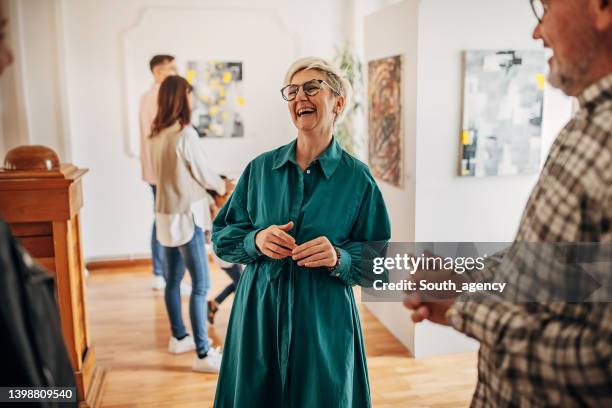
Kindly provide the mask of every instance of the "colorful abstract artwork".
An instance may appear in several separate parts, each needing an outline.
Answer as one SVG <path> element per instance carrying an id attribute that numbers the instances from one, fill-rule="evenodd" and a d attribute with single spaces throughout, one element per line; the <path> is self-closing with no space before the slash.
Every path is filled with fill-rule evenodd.
<path id="1" fill-rule="evenodd" d="M 245 104 L 245 100 L 243 92 L 243 62 L 199 61 L 187 61 L 187 80 L 194 88 L 194 107 L 192 113 L 192 123 L 201 137 L 235 138 L 244 136 L 243 112 Z"/>
<path id="2" fill-rule="evenodd" d="M 463 125 L 460 140 L 461 149 L 459 171 L 459 176 L 488 176 L 532 174 L 538 172 L 541 158 L 543 109 L 546 59 L 543 51 L 485 51 L 480 50 L 464 52 L 465 75 L 464 80 Z"/>
<path id="3" fill-rule="evenodd" d="M 395 186 L 403 188 L 403 175 L 404 159 L 402 129 L 402 103 L 401 80 L 402 60 L 401 56 L 394 56 L 368 62 L 368 104 L 369 164 L 371 171 L 374 176 Z"/>

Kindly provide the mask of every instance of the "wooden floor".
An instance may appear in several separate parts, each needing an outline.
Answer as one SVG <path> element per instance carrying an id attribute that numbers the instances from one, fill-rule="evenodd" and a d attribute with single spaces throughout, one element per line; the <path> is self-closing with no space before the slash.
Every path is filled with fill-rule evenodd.
<path id="1" fill-rule="evenodd" d="M 166 351 L 170 332 L 162 292 L 155 292 L 150 288 L 151 276 L 142 268 L 125 268 L 119 271 L 97 271 L 91 274 L 88 281 L 89 314 L 91 330 L 99 363 L 109 370 L 102 403 L 103 407 L 211 407 L 214 399 L 217 376 L 191 372 L 191 364 L 194 354 L 171 355 Z M 475 355 L 470 353 L 424 359 L 413 359 L 405 349 L 370 312 L 360 305 L 360 309 L 367 351 L 373 404 L 376 408 L 395 407 L 462 407 L 468 405 L 476 380 Z M 223 343 L 233 296 L 222 305 L 213 327 L 209 326 L 209 335 L 217 345 Z M 229 280 L 222 271 L 212 270 L 212 293 L 216 294 Z M 187 298 L 183 298 L 184 322 L 188 325 Z"/>

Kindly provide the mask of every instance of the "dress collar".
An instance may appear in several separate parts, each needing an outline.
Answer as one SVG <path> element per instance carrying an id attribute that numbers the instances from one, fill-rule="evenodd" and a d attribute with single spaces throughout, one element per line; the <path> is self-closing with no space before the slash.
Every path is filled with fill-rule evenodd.
<path id="1" fill-rule="evenodd" d="M 331 143 L 319 157 L 312 162 L 318 161 L 327 180 L 333 175 L 339 164 L 342 157 L 342 149 L 333 136 Z M 287 162 L 291 162 L 297 165 L 297 162 L 295 158 L 296 152 L 297 139 L 294 139 L 292 142 L 280 148 L 275 155 L 273 169 L 274 170 L 278 169 L 285 165 Z"/>

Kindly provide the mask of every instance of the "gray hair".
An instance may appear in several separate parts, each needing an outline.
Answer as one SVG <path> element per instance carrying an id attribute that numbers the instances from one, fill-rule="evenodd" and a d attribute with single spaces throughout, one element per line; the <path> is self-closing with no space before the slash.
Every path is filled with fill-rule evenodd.
<path id="1" fill-rule="evenodd" d="M 298 60 L 293 63 L 288 70 L 285 77 L 283 86 L 289 85 L 294 75 L 303 70 L 316 70 L 324 74 L 330 86 L 339 94 L 344 97 L 345 102 L 342 112 L 338 113 L 335 123 L 340 122 L 344 116 L 349 105 L 352 95 L 352 87 L 350 83 L 347 79 L 343 71 L 335 65 L 321 58 L 313 57 L 306 57 Z"/>

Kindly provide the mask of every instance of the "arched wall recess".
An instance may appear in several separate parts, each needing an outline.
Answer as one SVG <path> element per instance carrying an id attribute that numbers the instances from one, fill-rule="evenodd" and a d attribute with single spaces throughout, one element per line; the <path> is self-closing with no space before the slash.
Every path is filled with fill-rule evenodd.
<path id="1" fill-rule="evenodd" d="M 166 53 L 175 55 L 180 75 L 185 75 L 187 61 L 239 61 L 243 63 L 243 89 L 246 102 L 245 111 L 245 138 L 240 140 L 249 145 L 267 145 L 266 140 L 257 140 L 260 136 L 265 139 L 271 127 L 276 127 L 275 133 L 282 130 L 275 118 L 287 116 L 286 108 L 279 100 L 279 90 L 286 68 L 300 53 L 301 45 L 295 33 L 291 31 L 275 10 L 240 7 L 196 6 L 192 7 L 144 7 L 135 22 L 123 31 L 120 38 L 122 50 L 120 65 L 122 69 L 123 84 L 122 88 L 124 120 L 124 153 L 136 159 L 139 155 L 139 135 L 138 112 L 140 96 L 151 86 L 152 78 L 147 63 L 153 54 Z M 235 140 L 220 139 L 210 143 L 235 143 Z M 285 125 L 287 133 L 291 131 L 288 120 Z"/>

